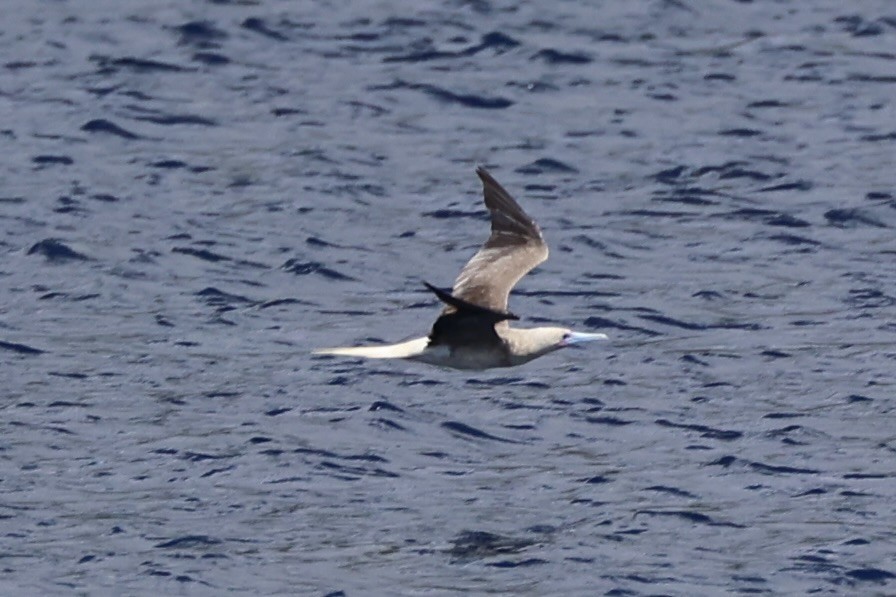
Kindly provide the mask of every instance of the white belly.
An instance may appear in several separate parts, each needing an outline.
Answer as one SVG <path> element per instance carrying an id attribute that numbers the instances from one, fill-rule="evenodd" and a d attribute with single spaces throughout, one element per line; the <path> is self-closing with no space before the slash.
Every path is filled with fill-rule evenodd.
<path id="1" fill-rule="evenodd" d="M 421 354 L 411 357 L 412 359 L 430 364 L 458 369 L 477 370 L 499 367 L 507 367 L 511 365 L 505 352 L 497 349 L 487 350 L 468 349 L 454 350 L 446 346 L 438 346 L 432 347 L 428 346 Z"/>

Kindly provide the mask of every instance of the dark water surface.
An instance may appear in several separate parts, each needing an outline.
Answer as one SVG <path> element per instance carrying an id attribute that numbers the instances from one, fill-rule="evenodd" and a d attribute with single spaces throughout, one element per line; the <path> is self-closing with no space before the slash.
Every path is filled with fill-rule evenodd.
<path id="1" fill-rule="evenodd" d="M 890 0 L 787 2 L 764 0 L 644 0 L 628 2 L 474 2 L 92 1 L 6 0 L 0 32 L 0 305 L 0 538 L 0 588 L 3 594 L 593 595 L 896 594 L 896 173 L 896 7 Z M 419 280 L 447 286 L 488 232 L 473 166 L 484 163 L 539 221 L 552 248 L 552 258 L 522 283 L 511 305 L 528 326 L 547 321 L 612 335 L 610 343 L 550 355 L 520 368 L 471 374 L 411 364 L 311 358 L 311 347 L 401 339 L 425 333 L 439 309 Z"/>

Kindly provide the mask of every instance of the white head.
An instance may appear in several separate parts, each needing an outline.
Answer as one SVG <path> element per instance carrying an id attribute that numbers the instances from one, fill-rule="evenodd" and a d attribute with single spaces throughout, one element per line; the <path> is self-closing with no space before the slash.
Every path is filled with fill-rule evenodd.
<path id="1" fill-rule="evenodd" d="M 603 333 L 592 333 L 576 332 L 569 329 L 556 327 L 525 328 L 509 328 L 505 330 L 505 336 L 508 341 L 514 359 L 522 363 L 565 347 L 609 338 Z"/>

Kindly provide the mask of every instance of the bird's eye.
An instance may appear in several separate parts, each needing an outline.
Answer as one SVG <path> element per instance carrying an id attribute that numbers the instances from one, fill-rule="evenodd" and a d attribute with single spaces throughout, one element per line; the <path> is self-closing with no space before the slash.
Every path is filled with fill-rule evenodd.
<path id="1" fill-rule="evenodd" d="M 565 332 L 562 338 L 565 341 L 570 339 L 571 337 L 571 332 Z"/>

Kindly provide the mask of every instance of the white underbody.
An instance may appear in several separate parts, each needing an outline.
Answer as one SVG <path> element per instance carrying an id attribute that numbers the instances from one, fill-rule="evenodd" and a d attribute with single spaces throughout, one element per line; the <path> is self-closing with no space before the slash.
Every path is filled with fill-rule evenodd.
<path id="1" fill-rule="evenodd" d="M 408 357 L 409 359 L 439 366 L 469 370 L 481 370 L 498 367 L 506 367 L 512 365 L 506 351 L 500 350 L 478 350 L 474 349 L 454 350 L 447 346 L 427 346 L 419 355 Z"/>
<path id="2" fill-rule="evenodd" d="M 498 367 L 507 367 L 521 364 L 531 359 L 510 356 L 507 351 L 497 347 L 490 349 L 477 349 L 465 348 L 460 350 L 445 346 L 430 346 L 428 338 L 423 337 L 392 345 L 336 348 L 317 350 L 314 354 L 361 357 L 376 359 L 403 359 L 417 361 L 429 364 L 457 369 L 480 370 Z"/>

